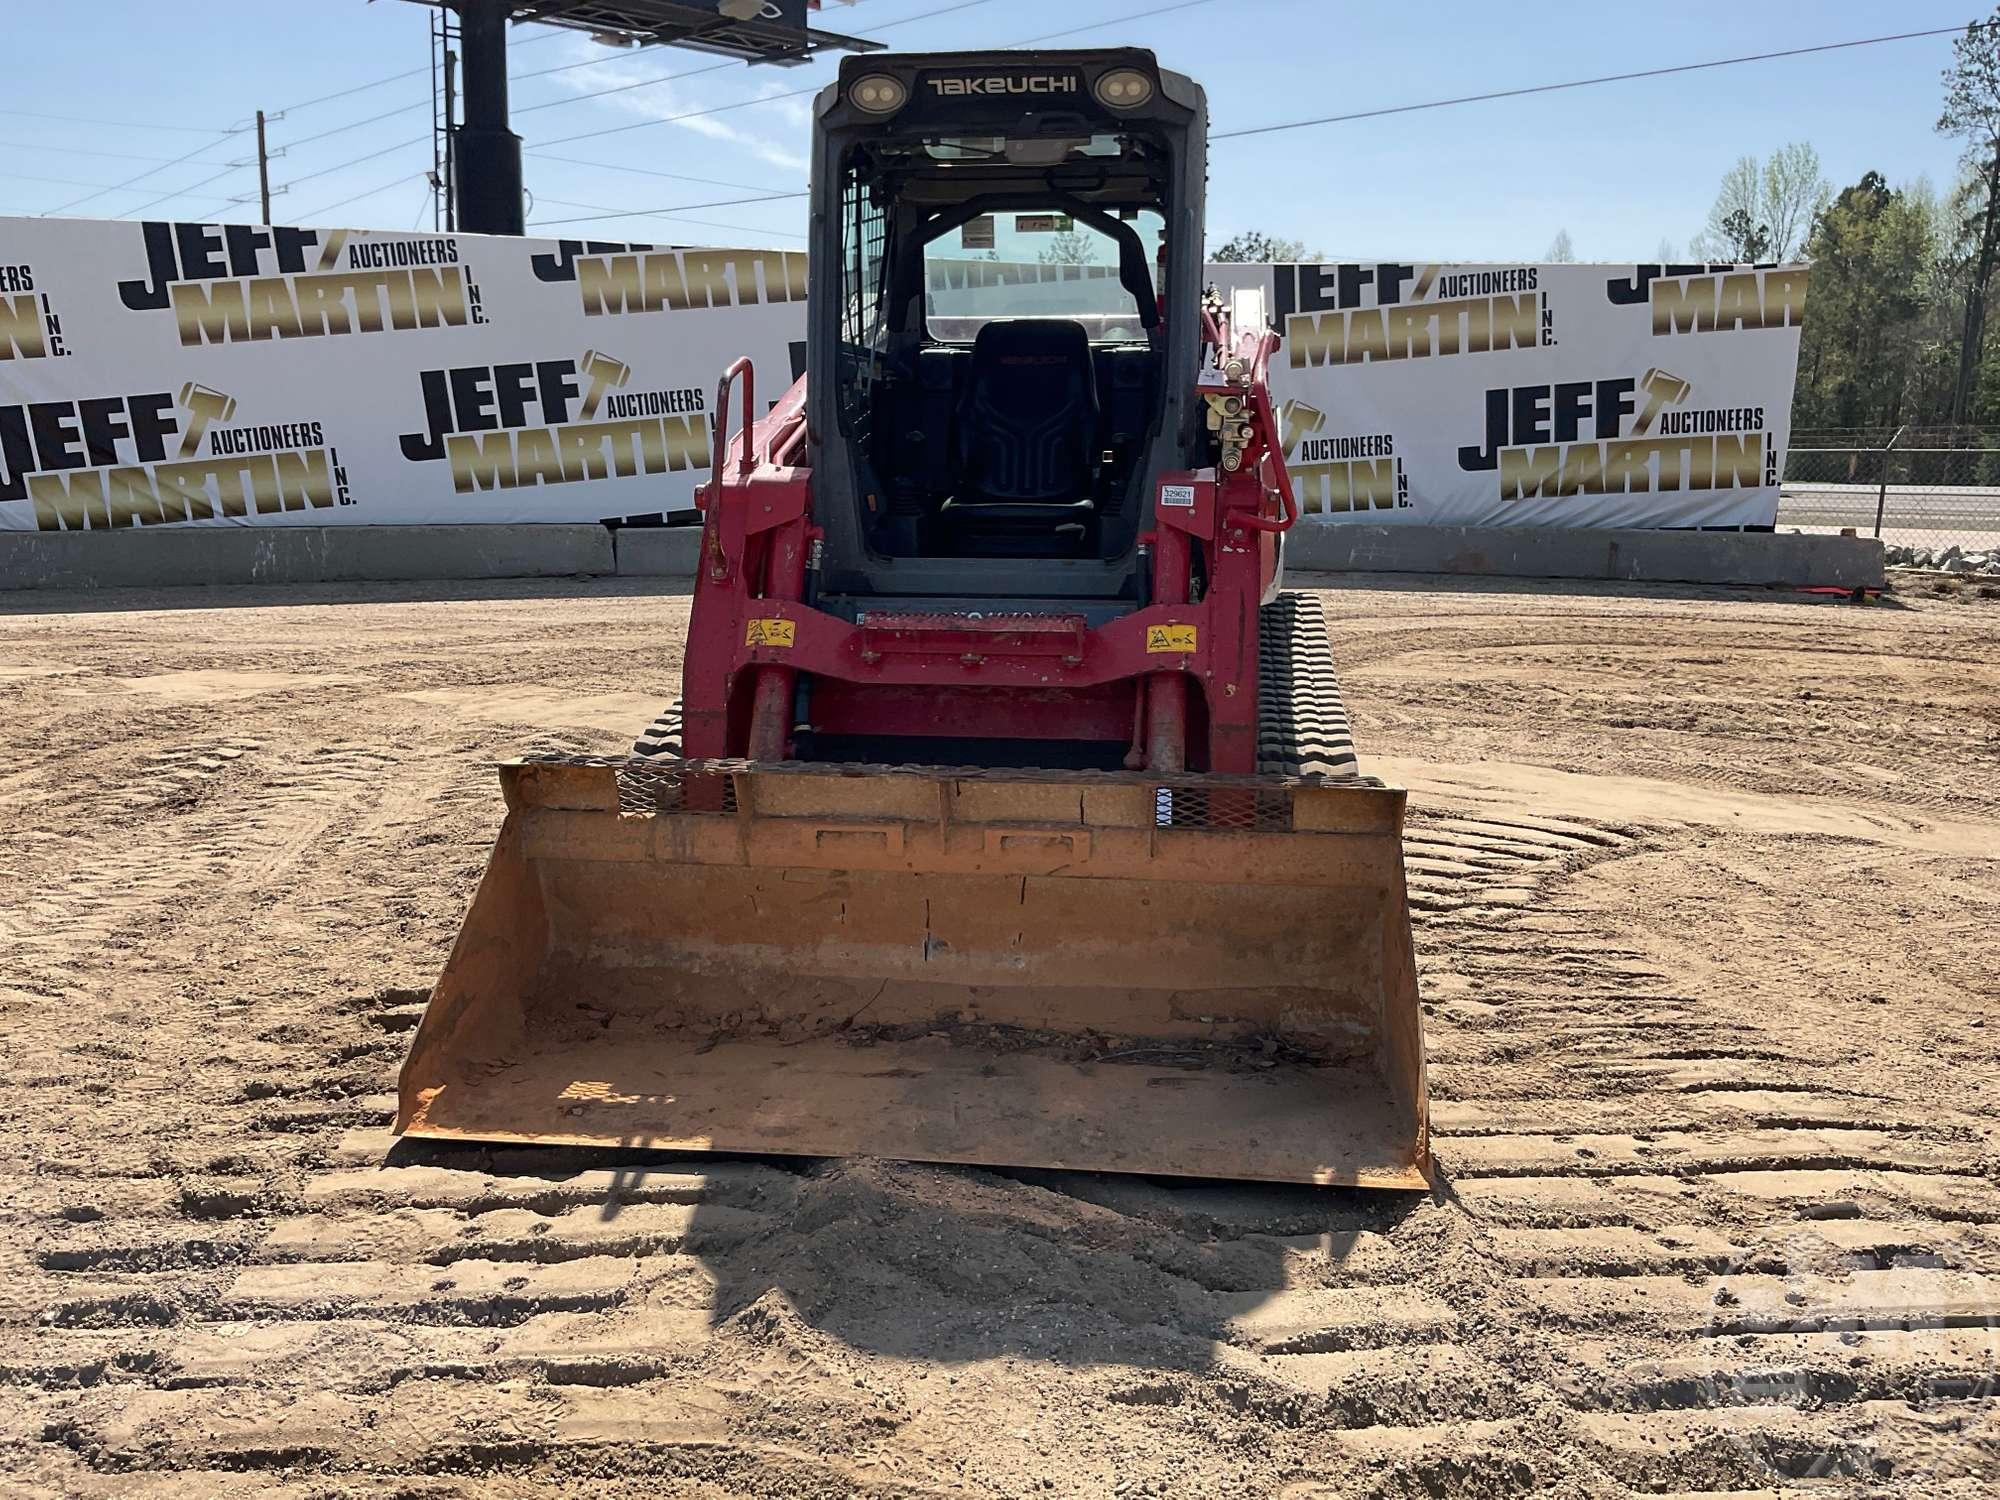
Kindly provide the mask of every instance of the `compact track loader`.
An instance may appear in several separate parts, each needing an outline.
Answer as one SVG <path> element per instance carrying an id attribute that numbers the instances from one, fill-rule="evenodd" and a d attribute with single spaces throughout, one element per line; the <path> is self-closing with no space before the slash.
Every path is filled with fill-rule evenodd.
<path id="1" fill-rule="evenodd" d="M 425 1137 L 836 1155 L 1418 1188 L 1429 1182 L 1428 1108 L 1401 848 L 1403 793 L 1357 774 L 1317 600 L 1279 590 L 1282 533 L 1297 519 L 1265 371 L 1277 343 L 1259 306 L 1226 307 L 1202 287 L 1205 97 L 1142 50 L 851 57 L 815 104 L 807 374 L 761 415 L 748 360 L 736 361 L 719 388 L 681 708 L 624 759 L 543 759 L 501 767 L 508 819 L 402 1074 L 398 1130 Z"/>

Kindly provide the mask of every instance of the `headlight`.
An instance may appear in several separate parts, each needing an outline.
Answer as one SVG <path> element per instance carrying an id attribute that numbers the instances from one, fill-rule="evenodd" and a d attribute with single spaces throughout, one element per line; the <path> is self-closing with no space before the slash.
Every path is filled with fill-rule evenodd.
<path id="1" fill-rule="evenodd" d="M 888 114 L 900 108 L 907 101 L 907 89 L 901 81 L 889 75 L 868 75 L 856 80 L 849 91 L 850 102 L 856 107 L 871 114 Z"/>
<path id="2" fill-rule="evenodd" d="M 1129 109 L 1144 105 L 1150 98 L 1154 89 L 1151 80 L 1143 73 L 1128 68 L 1107 72 L 1097 80 L 1094 91 L 1100 102 L 1110 108 Z"/>

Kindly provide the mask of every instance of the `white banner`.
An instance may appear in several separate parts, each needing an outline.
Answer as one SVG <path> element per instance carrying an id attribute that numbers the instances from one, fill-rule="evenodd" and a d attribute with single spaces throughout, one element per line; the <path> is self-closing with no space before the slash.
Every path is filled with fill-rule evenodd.
<path id="1" fill-rule="evenodd" d="M 1419 524 L 1621 527 L 1770 526 L 1775 522 L 1807 281 L 1803 266 L 1344 264 L 1211 267 L 1221 287 L 1260 287 L 1284 341 L 1271 373 L 1293 482 L 1308 517 Z"/>
<path id="2" fill-rule="evenodd" d="M 0 221 L 0 527 L 47 529 L 169 523 L 286 525 L 585 521 L 688 509 L 707 464 L 715 381 L 735 356 L 752 354 L 770 399 L 782 394 L 803 354 L 805 257 L 780 251 L 691 250 L 478 236 L 37 219 Z"/>
<path id="3" fill-rule="evenodd" d="M 175 524 L 356 524 L 591 521 L 685 511 L 708 464 L 715 380 L 738 354 L 755 359 L 760 406 L 778 397 L 804 365 L 805 257 L 799 253 L 187 223 L 0 218 L 0 530 Z M 1309 516 L 1428 523 L 1610 526 L 1771 524 L 1775 514 L 1805 286 L 1803 269 L 1597 266 L 1213 266 L 1218 284 L 1260 286 L 1287 341 L 1272 371 L 1290 459 Z M 967 260 L 939 287 L 941 316 L 986 278 L 1079 280 L 1076 270 Z"/>

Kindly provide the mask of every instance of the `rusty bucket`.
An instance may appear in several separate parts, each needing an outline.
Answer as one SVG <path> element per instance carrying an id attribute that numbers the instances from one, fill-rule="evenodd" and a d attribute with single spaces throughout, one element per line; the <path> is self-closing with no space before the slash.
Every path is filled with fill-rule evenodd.
<path id="1" fill-rule="evenodd" d="M 710 762 L 548 760 L 503 765 L 507 821 L 402 1071 L 397 1131 L 432 1138 L 903 1159 L 1416 1189 L 1429 1185 L 1428 1100 L 1400 841 L 1404 793 L 1372 782 Z"/>

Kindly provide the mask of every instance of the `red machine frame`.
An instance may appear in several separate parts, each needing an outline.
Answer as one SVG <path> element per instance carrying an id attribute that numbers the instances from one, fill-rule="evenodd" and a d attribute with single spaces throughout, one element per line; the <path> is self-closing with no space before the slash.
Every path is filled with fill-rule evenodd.
<path id="1" fill-rule="evenodd" d="M 812 678 L 811 715 L 815 729 L 829 734 L 1125 742 L 1128 769 L 1252 774 L 1257 770 L 1259 607 L 1278 570 L 1279 537 L 1298 517 L 1265 379 L 1278 336 L 1261 328 L 1233 336 L 1220 307 L 1203 308 L 1204 343 L 1214 356 L 1197 381 L 1222 458 L 1215 467 L 1159 475 L 1153 529 L 1138 537 L 1152 558 L 1152 604 L 1094 629 L 1080 615 L 866 612 L 853 624 L 803 603 L 808 566 L 823 533 L 812 521 L 811 470 L 797 465 L 807 439 L 804 378 L 757 422 L 751 361 L 738 358 L 719 382 L 710 480 L 695 492 L 705 522 L 682 685 L 685 756 L 792 760 L 791 725 L 798 673 Z M 727 398 L 740 381 L 742 424 L 733 453 L 729 442 Z M 1206 563 L 1201 596 L 1192 599 L 1197 545 Z"/>

